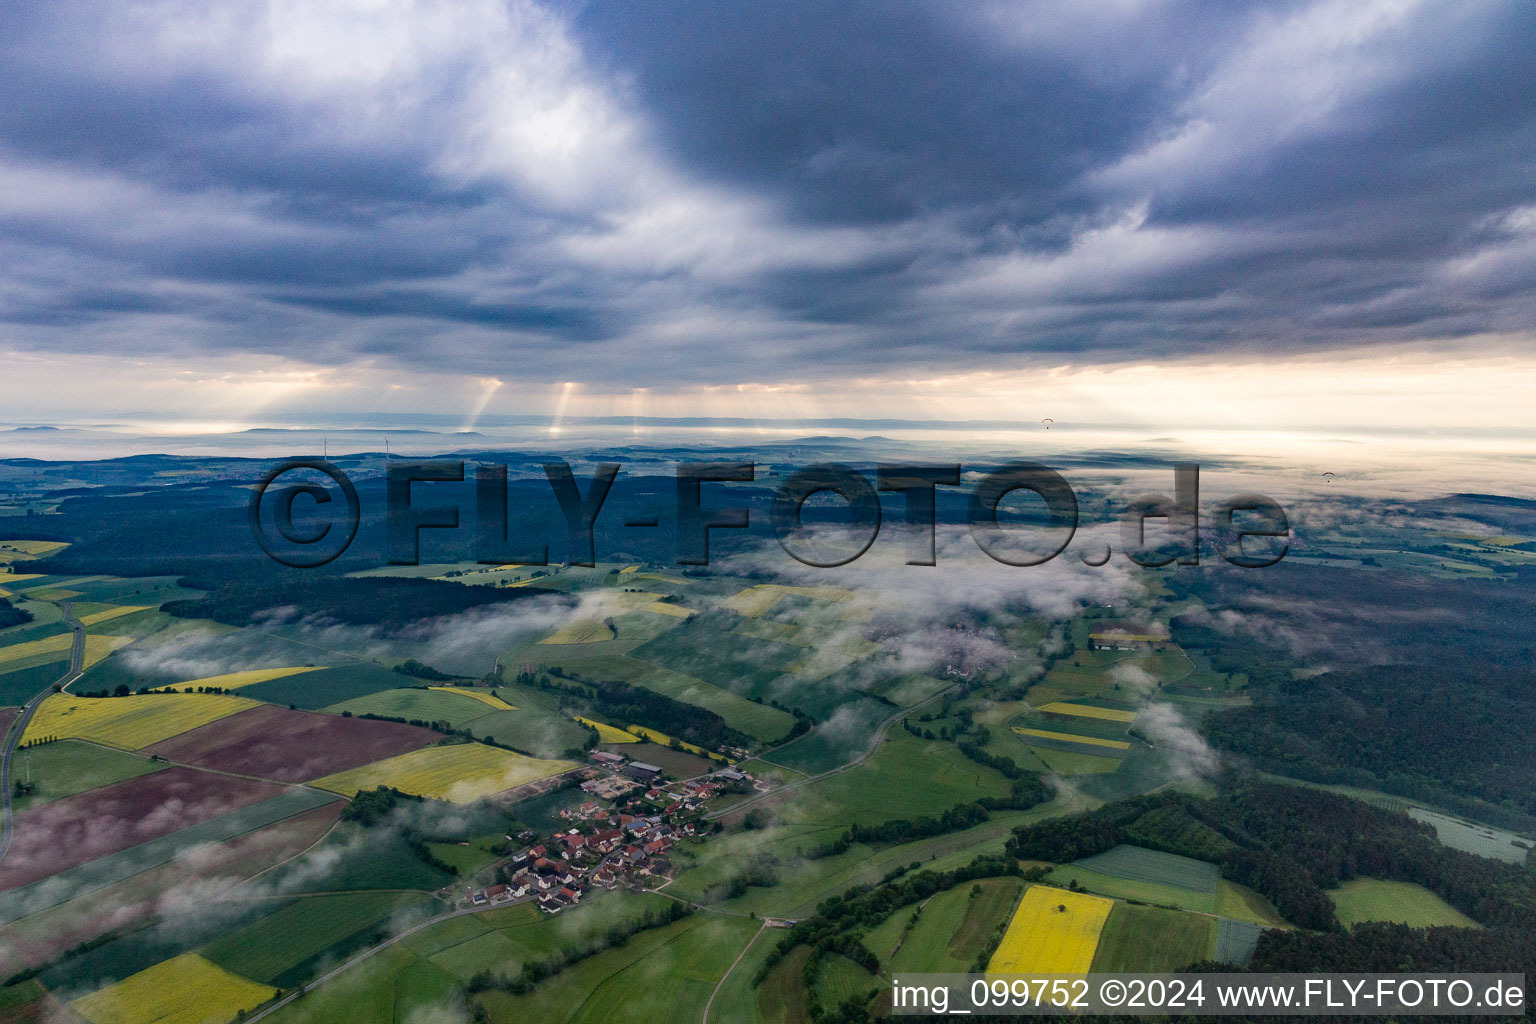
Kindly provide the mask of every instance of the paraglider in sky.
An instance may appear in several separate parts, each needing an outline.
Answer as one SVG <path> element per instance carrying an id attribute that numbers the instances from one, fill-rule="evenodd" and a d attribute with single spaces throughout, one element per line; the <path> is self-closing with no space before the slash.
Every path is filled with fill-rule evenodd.
<path id="1" fill-rule="evenodd" d="M 1332 477 L 1336 475 L 1333 472 L 1329 471 L 1325 471 L 1322 475 L 1325 477 Z"/>
<path id="2" fill-rule="evenodd" d="M 1046 418 L 1041 421 L 1043 425 L 1044 423 L 1046 429 L 1049 430 L 1051 424 L 1055 421 L 1050 418 Z"/>

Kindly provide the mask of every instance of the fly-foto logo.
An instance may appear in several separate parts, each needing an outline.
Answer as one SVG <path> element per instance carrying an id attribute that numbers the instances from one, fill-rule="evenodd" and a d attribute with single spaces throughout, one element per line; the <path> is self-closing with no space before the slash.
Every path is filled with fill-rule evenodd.
<path id="1" fill-rule="evenodd" d="M 889 495 L 907 528 L 908 566 L 937 565 L 938 489 L 961 487 L 961 465 L 879 464 L 873 477 L 845 464 L 825 463 L 794 471 L 777 483 L 767 512 L 772 531 L 787 554 L 808 567 L 844 566 L 863 556 L 878 540 L 885 516 L 881 495 Z M 482 462 L 469 471 L 463 459 L 389 462 L 384 477 L 388 562 L 397 565 L 418 565 L 422 530 L 460 530 L 465 511 L 473 511 L 475 560 L 485 564 L 548 565 L 549 545 L 513 535 L 509 528 L 507 466 Z M 248 509 L 253 536 L 264 552 L 283 565 L 308 569 L 328 564 L 345 552 L 357 534 L 363 511 L 356 486 L 342 469 L 323 459 L 291 459 L 274 466 L 256 485 Z M 965 523 L 977 547 L 995 561 L 1014 566 L 1037 566 L 1060 556 L 1071 544 L 1080 524 L 1077 494 L 1063 476 L 1042 464 L 1018 460 L 983 473 L 967 495 Z M 1128 503 L 1120 514 L 1122 554 L 1145 567 L 1199 564 L 1202 520 L 1198 465 L 1175 465 L 1173 495 L 1145 494 Z M 754 462 L 678 463 L 674 515 L 677 565 L 708 566 L 711 531 L 749 529 L 752 510 L 729 502 L 724 486 L 758 481 Z M 1275 564 L 1289 551 L 1290 522 L 1281 506 L 1266 495 L 1243 492 L 1204 510 L 1221 558 L 1233 565 L 1255 569 Z M 565 460 L 548 460 L 542 466 L 565 529 L 567 563 L 586 567 L 597 564 L 596 525 L 622 466 L 599 462 L 588 480 L 580 482 Z M 850 518 L 833 546 L 815 542 L 804 520 L 807 501 L 820 494 L 844 504 Z M 1046 514 L 1027 526 L 1006 521 L 1003 500 L 1018 492 L 1029 492 L 1041 500 Z M 442 503 L 427 496 L 433 486 L 473 481 L 473 501 Z M 1085 565 L 1102 566 L 1113 556 L 1108 544 L 1077 553 Z M 659 528 L 660 516 L 626 520 L 626 528 Z M 1155 546 L 1148 540 L 1148 520 L 1162 520 L 1162 536 Z M 1034 543 L 1022 551 L 1016 541 L 1026 532 Z M 720 485 L 721 495 L 706 494 L 706 485 Z"/>

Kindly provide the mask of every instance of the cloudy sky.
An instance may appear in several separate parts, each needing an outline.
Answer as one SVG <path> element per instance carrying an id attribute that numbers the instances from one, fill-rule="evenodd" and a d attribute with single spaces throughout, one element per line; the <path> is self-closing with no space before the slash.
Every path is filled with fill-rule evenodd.
<path id="1" fill-rule="evenodd" d="M 533 3 L 520 0 L 302 0 L 109 3 L 60 1 L 0 5 L 0 350 L 11 369 L 11 419 L 84 418 L 142 412 L 253 423 L 320 410 L 686 415 L 894 415 L 908 417 L 1184 417 L 1228 425 L 1392 422 L 1531 427 L 1527 383 L 1536 363 L 1536 6 L 1525 2 L 1067 3 Z"/>

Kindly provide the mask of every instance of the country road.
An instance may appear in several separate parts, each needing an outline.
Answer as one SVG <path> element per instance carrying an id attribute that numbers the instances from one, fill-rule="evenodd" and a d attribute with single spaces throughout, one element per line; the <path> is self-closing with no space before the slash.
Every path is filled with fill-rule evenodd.
<path id="1" fill-rule="evenodd" d="M 13 786 L 11 772 L 13 756 L 22 736 L 39 705 L 52 693 L 55 686 L 66 687 L 78 679 L 83 670 L 85 627 L 73 614 L 72 601 L 64 600 L 60 604 L 64 619 L 74 630 L 69 669 L 62 677 L 29 699 L 22 708 L 6 735 L 3 754 L 0 758 L 0 792 L 3 796 L 3 830 L 0 834 L 0 861 L 8 854 L 13 832 L 12 813 Z"/>

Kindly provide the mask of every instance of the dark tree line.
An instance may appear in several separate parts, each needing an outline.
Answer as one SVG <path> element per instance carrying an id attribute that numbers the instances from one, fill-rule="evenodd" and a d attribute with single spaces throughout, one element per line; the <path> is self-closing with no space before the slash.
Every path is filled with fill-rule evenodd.
<path id="1" fill-rule="evenodd" d="M 1375 666 L 1329 673 L 1303 680 L 1288 679 L 1256 695 L 1254 706 L 1223 711 L 1207 719 L 1206 734 L 1215 745 L 1245 754 L 1264 769 L 1313 781 L 1354 785 L 1455 806 L 1458 810 L 1519 828 L 1536 819 L 1536 747 L 1529 739 L 1536 730 L 1536 672 L 1494 668 L 1461 659 L 1448 659 L 1431 667 Z"/>
<path id="2" fill-rule="evenodd" d="M 989 797 L 950 808 L 938 816 L 921 816 L 914 819 L 895 819 L 874 825 L 853 825 L 836 839 L 806 852 L 808 859 L 819 859 L 844 853 L 855 844 L 879 845 L 903 843 L 965 830 L 990 820 L 992 812 L 1000 810 L 1026 810 L 1045 800 L 1050 792 L 1037 777 L 1028 776 L 1015 782 L 1009 797 L 997 798 Z"/>
<path id="3" fill-rule="evenodd" d="M 643 726 L 707 749 L 716 749 L 725 745 L 749 748 L 755 745 L 754 740 L 729 726 L 721 716 L 698 706 L 681 702 L 658 693 L 615 680 L 596 680 L 559 667 L 551 667 L 547 672 L 578 684 L 577 692 L 567 687 L 553 687 L 563 693 L 578 692 L 607 717 L 615 721 Z M 525 673 L 518 676 L 518 684 L 540 686 L 535 678 Z"/>
<path id="4" fill-rule="evenodd" d="M 250 624 L 256 615 L 276 607 L 295 606 L 304 614 L 349 625 L 376 626 L 386 630 L 398 630 L 425 619 L 462 613 L 483 606 L 529 600 L 568 600 L 559 595 L 523 588 L 472 587 L 436 580 L 396 577 L 347 578 L 343 577 L 298 578 L 275 586 L 223 586 L 220 581 L 184 581 L 190 586 L 216 589 L 204 598 L 167 602 L 162 610 L 183 618 L 206 618 L 237 627 Z"/>
<path id="5" fill-rule="evenodd" d="M 1145 796 L 1112 804 L 1083 816 L 1048 821 L 1016 830 L 1007 851 L 1016 857 L 1065 862 L 1102 852 L 1122 842 L 1215 862 L 1224 877 L 1262 893 L 1291 923 L 1322 932 L 1341 931 L 1327 890 L 1358 876 L 1419 883 L 1490 929 L 1536 934 L 1536 881 L 1528 868 L 1441 847 L 1431 828 L 1406 816 L 1319 790 L 1230 779 L 1218 798 L 1202 799 L 1180 794 Z"/>
<path id="6" fill-rule="evenodd" d="M 0 596 L 0 629 L 21 625 L 31 622 L 33 618 L 31 613 L 15 606 L 4 598 Z"/>

